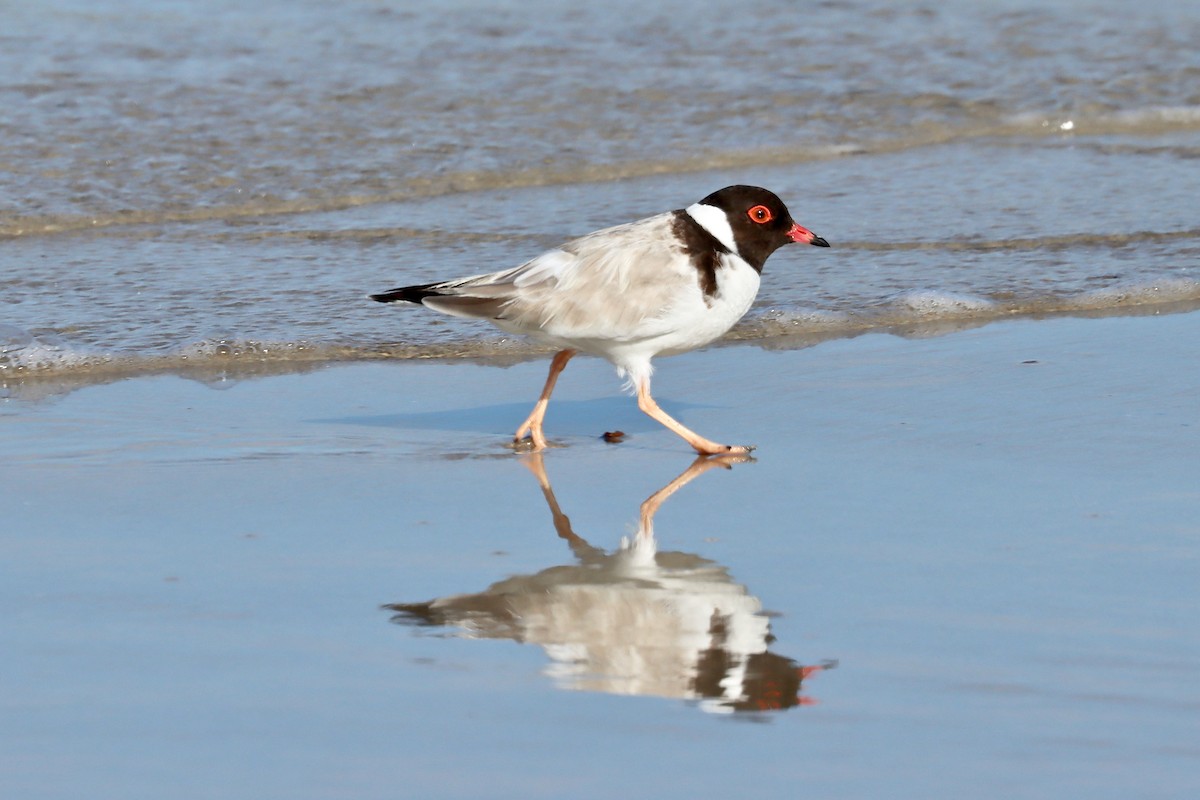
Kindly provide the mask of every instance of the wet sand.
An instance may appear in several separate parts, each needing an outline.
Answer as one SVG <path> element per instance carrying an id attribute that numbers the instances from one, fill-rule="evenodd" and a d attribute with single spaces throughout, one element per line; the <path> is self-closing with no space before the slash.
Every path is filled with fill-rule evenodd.
<path id="1" fill-rule="evenodd" d="M 0 407 L 3 698 L 0 713 L 0 793 L 7 797 L 688 797 L 703 796 L 1176 798 L 1200 792 L 1200 631 L 1195 624 L 1200 548 L 1200 372 L 1194 365 L 1200 313 L 1162 316 L 1011 321 L 926 340 L 873 334 L 795 351 L 732 346 L 660 361 L 654 391 L 665 409 L 709 438 L 758 445 L 755 462 L 698 472 L 660 506 L 650 546 L 639 507 L 694 463 L 684 443 L 642 416 L 606 364 L 579 359 L 564 373 L 546 424 L 554 447 L 537 466 L 505 445 L 539 390 L 546 364 L 385 363 L 340 365 L 310 373 L 206 384 L 173 376 L 139 377 L 36 402 L 8 399 Z M 619 445 L 598 438 L 611 429 L 629 434 Z"/>

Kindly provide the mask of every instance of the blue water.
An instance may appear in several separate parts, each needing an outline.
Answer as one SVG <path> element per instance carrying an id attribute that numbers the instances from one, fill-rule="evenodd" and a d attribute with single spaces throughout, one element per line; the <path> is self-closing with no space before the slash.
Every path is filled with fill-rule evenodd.
<path id="1" fill-rule="evenodd" d="M 639 504 L 686 468 L 692 456 L 612 390 L 608 368 L 583 360 L 551 410 L 552 437 L 568 445 L 545 455 L 546 479 L 576 541 L 573 551 L 534 476 L 502 441 L 543 366 L 449 368 L 437 364 L 362 365 L 241 382 L 222 393 L 170 375 L 94 386 L 5 421 L 1 599 L 5 605 L 0 788 L 10 797 L 499 797 L 886 796 L 892 797 L 1181 798 L 1198 791 L 1195 599 L 1194 373 L 1176 369 L 1195 332 L 1195 314 L 1143 319 L 1022 321 L 921 341 L 871 335 L 782 354 L 744 348 L 737 359 L 695 355 L 674 360 L 658 382 L 667 408 L 703 430 L 731 429 L 761 445 L 758 462 L 701 474 L 665 501 L 654 520 L 661 570 L 616 572 L 602 564 L 636 533 Z M 673 597 L 681 622 L 702 594 L 682 573 L 704 571 L 708 585 L 760 605 L 761 649 L 797 667 L 822 665 L 779 710 L 732 711 L 668 680 L 680 661 L 652 658 L 681 641 L 662 628 L 640 648 L 649 659 L 639 672 L 605 671 L 597 655 L 640 637 L 636 617 L 572 643 L 539 622 L 546 610 L 571 605 L 583 562 L 591 563 L 592 612 L 611 613 L 620 594 L 640 593 L 636 610 Z M 416 628 L 382 606 L 476 595 L 501 582 L 509 588 L 509 635 L 493 626 L 496 611 Z M 714 395 L 712 361 L 720 359 L 743 392 Z M 749 641 L 716 635 L 707 638 L 735 663 Z M 616 448 L 595 438 L 597 424 L 618 426 L 632 437 Z M 487 387 L 488 398 L 447 400 L 464 387 Z M 522 593 L 529 576 L 541 576 L 541 591 Z"/>

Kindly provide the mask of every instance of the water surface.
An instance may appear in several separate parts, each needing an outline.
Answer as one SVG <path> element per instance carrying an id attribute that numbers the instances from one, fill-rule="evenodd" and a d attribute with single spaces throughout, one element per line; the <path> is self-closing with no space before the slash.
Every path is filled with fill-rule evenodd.
<path id="1" fill-rule="evenodd" d="M 263 362 L 305 363 L 381 357 L 528 355 L 531 348 L 488 327 L 370 304 L 363 296 L 395 285 L 483 272 L 520 263 L 572 236 L 691 203 L 728 182 L 764 183 L 787 199 L 797 219 L 835 244 L 829 252 L 783 251 L 772 260 L 758 305 L 734 335 L 755 340 L 804 335 L 811 341 L 873 329 L 995 319 L 1015 314 L 1125 312 L 1147 304 L 1191 308 L 1200 300 L 1193 196 L 1200 150 L 1200 16 L 1191 5 L 1165 2 L 951 3 L 903 6 L 872 2 L 685 6 L 450 3 L 418 8 L 370 2 L 232 4 L 74 3 L 62 1 L 9 8 L 0 42 L 0 195 L 0 368 L 6 377 L 99 380 L 150 370 L 254 369 Z"/>

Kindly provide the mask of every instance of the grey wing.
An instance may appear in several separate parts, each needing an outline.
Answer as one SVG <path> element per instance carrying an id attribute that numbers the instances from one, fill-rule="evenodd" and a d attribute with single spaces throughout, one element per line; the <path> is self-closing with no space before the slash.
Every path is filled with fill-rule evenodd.
<path id="1" fill-rule="evenodd" d="M 447 314 L 493 320 L 513 330 L 532 331 L 569 339 L 637 339 L 660 334 L 663 319 L 684 286 L 698 287 L 695 274 L 677 241 L 671 235 L 671 214 L 665 214 L 617 227 L 606 229 L 567 243 L 513 269 L 436 285 L 438 295 L 425 298 L 423 304 Z"/>

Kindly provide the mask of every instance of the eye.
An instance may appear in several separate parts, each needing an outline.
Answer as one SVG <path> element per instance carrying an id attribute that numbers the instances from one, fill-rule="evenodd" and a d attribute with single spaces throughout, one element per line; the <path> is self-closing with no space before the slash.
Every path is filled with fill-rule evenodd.
<path id="1" fill-rule="evenodd" d="M 773 214 L 765 205 L 756 205 L 748 210 L 748 215 L 752 221 L 759 224 L 763 224 L 769 222 L 773 219 Z"/>

